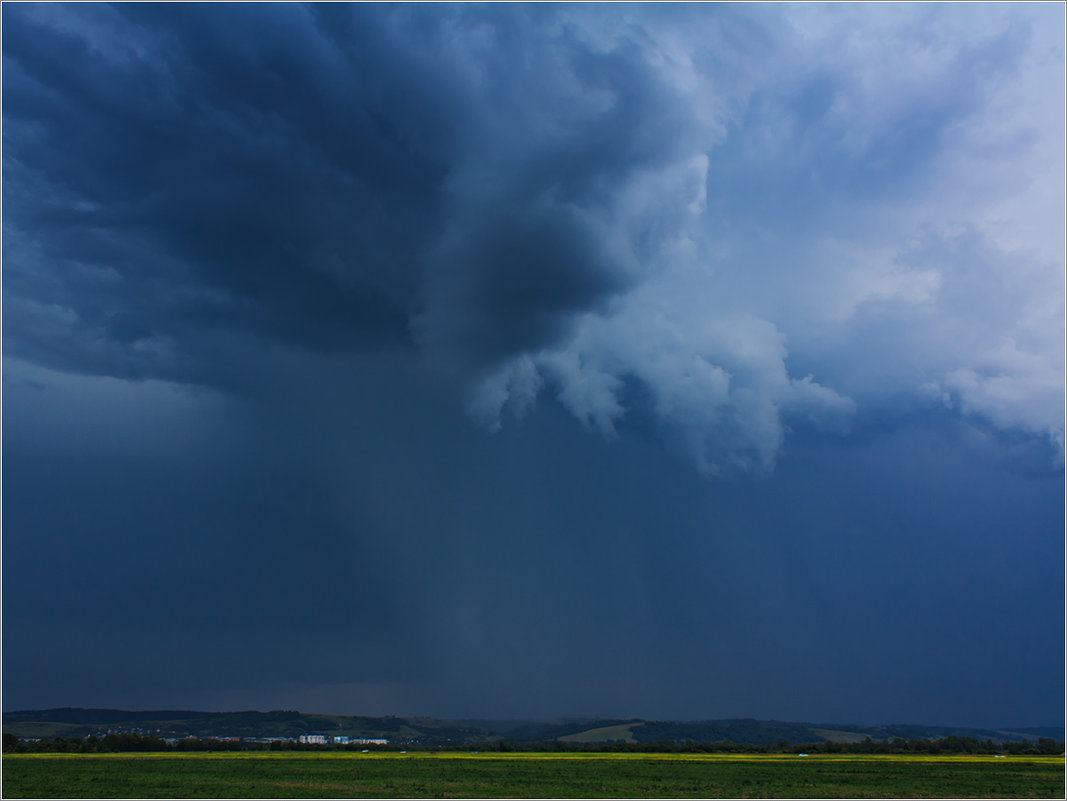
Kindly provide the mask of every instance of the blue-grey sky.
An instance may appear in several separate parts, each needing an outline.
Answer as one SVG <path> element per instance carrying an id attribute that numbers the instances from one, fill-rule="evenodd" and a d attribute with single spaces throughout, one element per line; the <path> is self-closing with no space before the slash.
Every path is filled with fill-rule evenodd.
<path id="1" fill-rule="evenodd" d="M 1063 4 L 529 4 L 4 4 L 3 14 L 3 707 L 247 708 L 458 717 L 772 718 L 834 722 L 1033 726 L 1061 721 L 1064 707 L 1064 14 Z"/>

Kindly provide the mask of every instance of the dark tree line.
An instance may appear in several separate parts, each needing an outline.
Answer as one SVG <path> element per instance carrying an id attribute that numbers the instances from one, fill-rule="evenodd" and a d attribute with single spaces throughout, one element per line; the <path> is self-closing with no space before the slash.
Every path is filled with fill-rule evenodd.
<path id="1" fill-rule="evenodd" d="M 46 738 L 38 740 L 21 740 L 11 733 L 3 733 L 3 753 L 42 752 L 85 753 L 159 751 L 168 750 L 168 744 L 160 738 L 136 734 L 109 734 L 103 737 L 90 736 L 84 738 L 66 737 Z"/>
<path id="2" fill-rule="evenodd" d="M 158 737 L 133 733 L 111 734 L 104 736 L 42 738 L 38 740 L 22 740 L 10 733 L 3 733 L 3 752 L 8 753 L 76 753 L 220 751 L 265 751 L 269 750 L 304 751 L 398 750 L 401 746 L 390 747 L 377 745 L 364 746 L 356 744 L 316 744 L 302 743 L 292 740 L 266 742 L 234 739 L 200 738 L 186 738 L 175 741 L 169 741 Z"/>
<path id="3" fill-rule="evenodd" d="M 655 753 L 734 753 L 881 754 L 954 754 L 1059 755 L 1065 753 L 1064 741 L 1043 737 L 1034 742 L 997 742 L 969 737 L 951 736 L 934 740 L 897 738 L 876 741 L 868 737 L 859 742 L 791 743 L 783 739 L 769 745 L 722 742 L 709 743 L 666 741 L 647 743 L 612 742 L 606 743 L 569 743 L 559 740 L 516 744 L 501 740 L 473 745 L 434 746 L 432 750 L 506 752 L 513 751 Z M 249 741 L 189 738 L 171 742 L 153 736 L 127 733 L 85 738 L 63 737 L 23 740 L 10 733 L 3 733 L 3 749 L 4 753 L 31 753 L 54 752 L 76 753 L 194 751 L 344 751 L 365 750 L 359 744 L 311 744 L 292 741 L 256 742 Z M 366 750 L 396 751 L 407 748 L 417 750 L 419 745 L 368 746 Z"/>
<path id="4" fill-rule="evenodd" d="M 951 736 L 938 739 L 911 739 L 873 740 L 868 736 L 862 741 L 850 743 L 828 741 L 813 743 L 792 743 L 783 739 L 771 744 L 759 744 L 726 742 L 667 741 L 634 743 L 621 741 L 605 743 L 569 743 L 558 740 L 537 743 L 517 744 L 500 741 L 474 746 L 475 750 L 490 751 L 616 752 L 625 753 L 706 753 L 773 754 L 777 753 L 840 754 L 923 754 L 928 755 L 949 754 L 1060 755 L 1064 753 L 1065 743 L 1051 738 L 1040 738 L 1035 742 L 997 742 L 969 737 Z M 468 750 L 469 747 L 457 748 L 449 750 Z"/>

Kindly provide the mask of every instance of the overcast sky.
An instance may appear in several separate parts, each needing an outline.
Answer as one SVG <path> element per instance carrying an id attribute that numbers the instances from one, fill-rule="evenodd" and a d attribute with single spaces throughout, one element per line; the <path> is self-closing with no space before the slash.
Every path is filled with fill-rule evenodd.
<path id="1" fill-rule="evenodd" d="M 1061 722 L 1064 702 L 1064 4 L 442 5 L 3 4 L 3 709 L 78 706 L 507 717 L 767 718 L 835 722 L 1023 726 Z"/>

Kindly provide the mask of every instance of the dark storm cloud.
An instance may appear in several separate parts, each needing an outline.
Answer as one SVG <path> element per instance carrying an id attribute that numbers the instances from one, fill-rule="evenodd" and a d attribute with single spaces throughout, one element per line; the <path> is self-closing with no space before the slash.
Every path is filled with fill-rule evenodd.
<path id="1" fill-rule="evenodd" d="M 592 307 L 606 295 L 623 287 L 618 268 L 619 260 L 610 258 L 599 238 L 569 214 L 558 209 L 543 211 L 522 207 L 518 210 L 488 211 L 477 221 L 461 227 L 463 234 L 445 246 L 426 286 L 433 303 L 417 320 L 417 329 L 424 341 L 460 354 L 476 366 L 491 365 L 525 348 L 551 344 L 573 313 Z"/>
<path id="2" fill-rule="evenodd" d="M 1063 706 L 1062 629 L 1063 166 L 1062 6 L 495 4 L 7 4 L 3 5 L 4 708 L 61 705 L 260 707 L 380 714 L 735 716 L 1001 725 L 1055 721 Z"/>
<path id="3" fill-rule="evenodd" d="M 235 331 L 327 351 L 407 339 L 411 315 L 420 313 L 420 341 L 476 366 L 555 340 L 571 312 L 594 305 L 632 280 L 625 247 L 603 246 L 609 195 L 628 172 L 664 160 L 675 147 L 660 135 L 678 116 L 650 72 L 626 53 L 596 52 L 572 34 L 553 39 L 525 18 L 552 16 L 540 10 L 353 6 L 131 6 L 14 6 L 5 10 L 5 278 L 9 303 L 9 352 L 88 372 L 204 380 L 180 360 L 207 331 Z"/>
<path id="4" fill-rule="evenodd" d="M 443 168 L 418 151 L 360 96 L 360 74 L 326 58 L 315 27 L 299 7 L 280 7 L 233 19 L 234 9 L 119 7 L 14 9 L 6 11 L 5 181 L 8 281 L 26 283 L 27 302 L 63 306 L 114 355 L 110 370 L 122 375 L 131 361 L 130 339 L 161 341 L 182 351 L 188 328 L 232 328 L 321 348 L 346 348 L 365 339 L 402 337 L 417 258 L 408 245 L 430 205 Z M 34 285 L 42 260 L 65 268 L 52 274 L 58 288 Z M 162 357 L 147 369 L 172 378 L 175 366 Z M 125 52 L 93 37 L 128 37 Z"/>
<path id="5" fill-rule="evenodd" d="M 942 289 L 952 263 L 916 264 L 907 251 L 917 235 L 953 238 L 959 203 L 940 204 L 941 185 L 975 173 L 999 90 L 1026 97 L 1030 25 L 1018 20 L 995 37 L 972 31 L 926 34 L 927 18 L 887 12 L 885 37 L 899 53 L 857 23 L 843 45 L 816 47 L 824 20 L 798 10 L 784 18 L 726 8 L 697 15 L 633 6 L 608 22 L 585 6 L 227 6 L 126 4 L 117 6 L 13 6 L 5 12 L 5 330 L 8 353 L 67 370 L 235 387 L 232 366 L 263 341 L 340 354 L 384 347 L 414 347 L 441 374 L 457 381 L 477 418 L 496 428 L 505 409 L 521 414 L 545 390 L 584 422 L 610 435 L 628 412 L 619 393 L 628 381 L 643 384 L 657 422 L 709 475 L 734 468 L 770 470 L 791 421 L 819 419 L 842 431 L 854 400 L 839 390 L 873 361 L 927 360 L 930 366 L 888 389 L 914 406 L 949 393 L 958 409 L 1056 436 L 1055 409 L 1003 409 L 1005 393 L 1023 403 L 1029 387 L 1061 381 L 1055 346 L 1027 335 L 1054 254 L 1025 255 L 1037 268 L 982 347 L 967 348 L 940 324 L 926 325 L 924 348 L 905 352 L 896 333 L 869 346 L 887 352 L 872 360 L 850 353 L 857 313 L 883 301 L 896 304 L 891 329 L 933 304 L 935 322 L 959 308 Z M 1026 340 L 1002 389 L 987 384 L 987 366 Z M 896 68 L 876 71 L 853 50 L 882 47 Z M 987 248 L 1017 262 L 1018 247 L 982 230 Z M 985 279 L 974 275 L 961 290 L 972 299 L 985 291 Z M 821 370 L 794 374 L 787 357 Z M 825 352 L 847 357 L 827 366 Z"/>

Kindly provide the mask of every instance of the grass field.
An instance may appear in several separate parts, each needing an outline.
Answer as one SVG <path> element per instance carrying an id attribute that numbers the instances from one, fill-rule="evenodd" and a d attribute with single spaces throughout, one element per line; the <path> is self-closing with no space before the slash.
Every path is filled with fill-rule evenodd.
<path id="1" fill-rule="evenodd" d="M 798 756 L 674 754 L 476 754 L 458 753 L 367 754 L 347 753 L 305 754 L 260 752 L 196 754 L 8 754 L 3 757 L 3 798 L 16 798 L 333 797 L 437 798 L 458 797 L 647 797 L 810 798 L 843 797 L 911 798 L 934 797 L 1064 798 L 1064 757 L 910 756 Z"/>
<path id="2" fill-rule="evenodd" d="M 632 743 L 637 741 L 633 736 L 632 729 L 643 724 L 626 723 L 610 726 L 599 727 L 569 735 L 558 737 L 563 742 L 579 743 L 602 742 L 612 740 Z"/>

